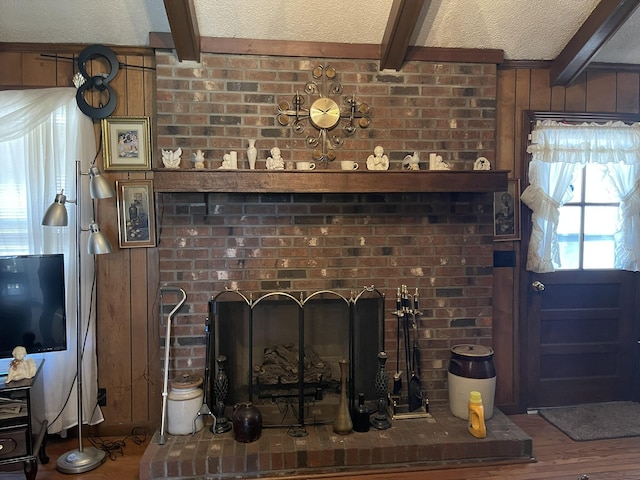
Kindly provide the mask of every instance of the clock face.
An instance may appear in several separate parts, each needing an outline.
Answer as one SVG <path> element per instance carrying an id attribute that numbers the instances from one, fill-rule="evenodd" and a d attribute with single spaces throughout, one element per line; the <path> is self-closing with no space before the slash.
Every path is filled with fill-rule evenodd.
<path id="1" fill-rule="evenodd" d="M 319 129 L 330 129 L 336 126 L 340 119 L 340 110 L 336 102 L 329 98 L 321 97 L 312 104 L 309 110 L 309 117 L 312 124 Z"/>

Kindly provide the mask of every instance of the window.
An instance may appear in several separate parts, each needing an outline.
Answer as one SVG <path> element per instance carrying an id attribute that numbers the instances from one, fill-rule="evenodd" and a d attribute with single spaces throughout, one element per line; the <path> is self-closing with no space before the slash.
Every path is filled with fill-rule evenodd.
<path id="1" fill-rule="evenodd" d="M 547 273 L 562 269 L 598 269 L 607 268 L 634 271 L 640 271 L 640 162 L 640 122 L 634 117 L 631 124 L 620 121 L 608 121 L 603 124 L 585 122 L 578 124 L 539 119 L 532 131 L 527 151 L 531 156 L 528 175 L 529 184 L 522 193 L 520 200 L 532 210 L 532 228 L 528 246 L 526 270 L 539 273 Z"/>
<path id="2" fill-rule="evenodd" d="M 616 231 L 619 217 L 619 203 L 617 199 L 617 195 L 608 188 L 607 166 L 598 164 L 588 164 L 576 172 L 572 185 L 573 197 L 559 209 L 560 214 L 557 232 L 561 264 L 558 270 L 614 269 L 615 255 L 614 235 Z"/>
<path id="3" fill-rule="evenodd" d="M 29 233 L 28 228 L 26 190 L 24 183 L 13 183 L 14 178 L 8 178 L 8 174 L 6 177 L 8 181 L 0 180 L 0 231 L 2 231 L 0 246 L 0 254 L 7 255 L 14 255 L 31 253 L 29 246 Z"/>

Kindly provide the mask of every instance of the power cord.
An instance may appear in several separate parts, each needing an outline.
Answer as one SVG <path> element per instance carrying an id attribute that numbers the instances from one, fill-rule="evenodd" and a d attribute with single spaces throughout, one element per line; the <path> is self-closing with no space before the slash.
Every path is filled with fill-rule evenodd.
<path id="1" fill-rule="evenodd" d="M 129 440 L 133 441 L 137 445 L 141 445 L 147 440 L 147 435 L 144 429 L 140 427 L 135 427 L 131 430 L 131 434 L 120 440 L 106 440 L 98 436 L 92 435 L 87 437 L 88 441 L 96 448 L 105 451 L 107 455 L 112 461 L 116 460 L 118 456 L 124 455 L 123 447 L 126 447 L 126 441 Z"/>
<path id="2" fill-rule="evenodd" d="M 73 392 L 73 388 L 77 380 L 77 370 L 64 402 L 61 408 L 55 417 L 47 424 L 50 426 L 54 424 L 62 415 L 70 399 Z M 84 334 L 82 348 L 81 359 L 83 358 L 89 334 L 91 318 L 93 306 L 93 301 L 91 301 L 87 328 Z M 93 300 L 96 289 L 96 277 L 95 272 L 96 264 L 95 266 L 96 260 L 94 255 L 94 273 L 91 288 L 90 298 Z M 96 404 L 90 418 L 92 418 L 99 406 L 100 396 L 97 400 Z M 80 419 L 81 423 L 84 419 Z M 79 342 L 79 339 L 75 340 Z"/>

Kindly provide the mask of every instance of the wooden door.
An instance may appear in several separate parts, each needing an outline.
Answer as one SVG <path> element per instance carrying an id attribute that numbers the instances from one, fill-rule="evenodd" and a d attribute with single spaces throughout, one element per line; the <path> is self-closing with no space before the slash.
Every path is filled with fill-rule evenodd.
<path id="1" fill-rule="evenodd" d="M 634 325 L 635 285 L 636 273 L 610 270 L 606 271 L 565 271 L 543 274 L 528 273 L 526 344 L 527 408 L 533 408 L 631 399 L 637 341 Z"/>

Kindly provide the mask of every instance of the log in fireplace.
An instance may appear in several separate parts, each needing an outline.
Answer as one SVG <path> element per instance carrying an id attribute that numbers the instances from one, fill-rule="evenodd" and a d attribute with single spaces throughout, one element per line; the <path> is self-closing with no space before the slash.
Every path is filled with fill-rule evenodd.
<path id="1" fill-rule="evenodd" d="M 378 368 L 377 355 L 384 347 L 384 295 L 373 287 L 367 287 L 358 292 L 353 292 L 346 296 L 334 291 L 324 290 L 297 297 L 287 292 L 269 292 L 256 299 L 237 290 L 229 290 L 219 293 L 210 300 L 207 327 L 207 354 L 205 375 L 206 401 L 212 411 L 223 401 L 228 416 L 234 404 L 250 401 L 261 410 L 264 427 L 286 427 L 295 435 L 305 435 L 305 425 L 332 423 L 340 395 L 340 379 L 339 360 L 348 359 L 350 364 L 347 397 L 352 408 L 359 393 L 364 393 L 366 402 L 376 409 L 377 396 L 374 379 Z"/>

